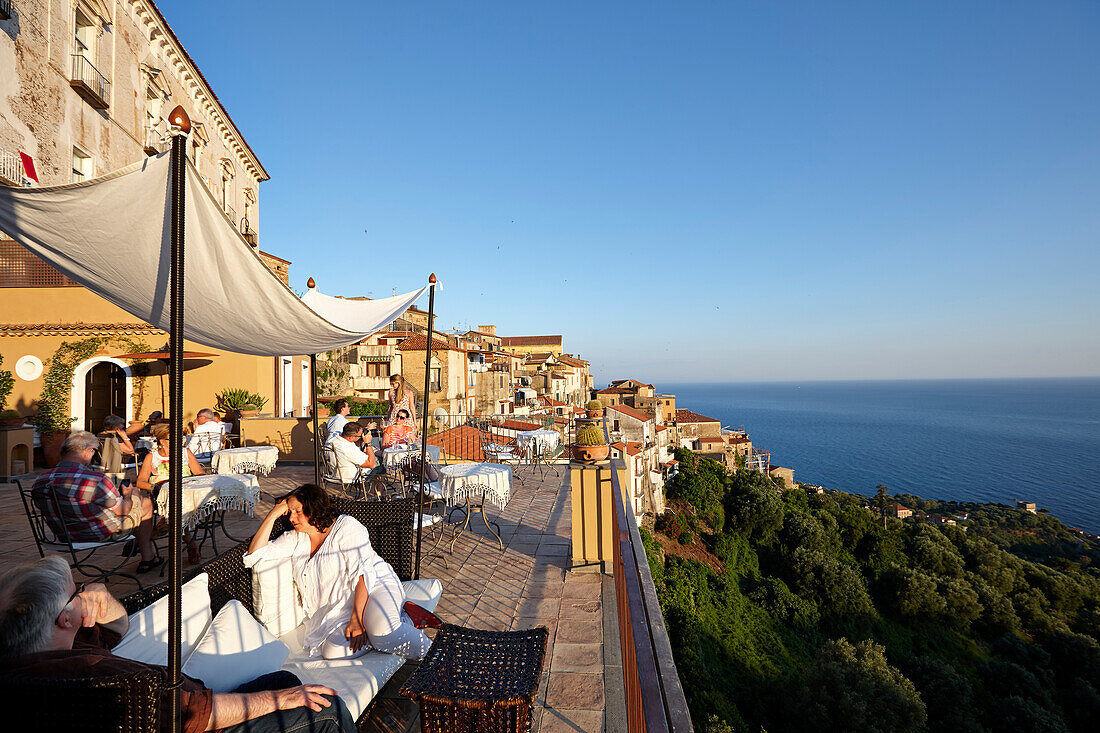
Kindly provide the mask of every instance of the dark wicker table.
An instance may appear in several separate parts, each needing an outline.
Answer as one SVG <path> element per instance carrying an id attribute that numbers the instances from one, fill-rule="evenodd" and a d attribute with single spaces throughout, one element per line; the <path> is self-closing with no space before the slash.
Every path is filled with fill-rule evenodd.
<path id="1" fill-rule="evenodd" d="M 400 694 L 419 701 L 421 715 L 421 730 L 427 733 L 442 733 L 452 731 L 530 731 L 532 721 L 531 713 L 541 676 L 548 634 L 546 627 L 506 632 L 479 630 L 444 624 L 440 629 L 428 653 L 418 669 L 400 690 Z"/>

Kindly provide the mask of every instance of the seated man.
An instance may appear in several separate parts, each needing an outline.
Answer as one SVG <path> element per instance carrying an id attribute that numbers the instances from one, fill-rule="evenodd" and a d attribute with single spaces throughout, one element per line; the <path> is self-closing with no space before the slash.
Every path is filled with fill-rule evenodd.
<path id="1" fill-rule="evenodd" d="M 27 678 L 71 679 L 113 676 L 151 670 L 161 673 L 166 686 L 169 672 L 163 666 L 149 665 L 115 656 L 111 652 L 128 629 L 128 618 L 123 607 L 100 583 L 76 588 L 68 565 L 60 557 L 55 556 L 17 565 L 0 574 L 0 672 Z M 292 674 L 281 670 L 240 686 L 234 693 L 213 693 L 199 681 L 184 677 L 181 691 L 183 730 L 187 733 L 229 728 L 236 731 L 326 731 L 350 733 L 356 729 L 350 713 L 332 689 L 318 685 L 304 685 Z M 160 730 L 169 730 L 167 688 L 160 706 Z"/>
<path id="2" fill-rule="evenodd" d="M 65 439 L 61 449 L 61 460 L 56 467 L 39 476 L 33 485 L 32 494 L 36 504 L 45 516 L 48 524 L 56 533 L 66 529 L 73 541 L 96 542 L 134 534 L 142 559 L 137 568 L 138 572 L 147 572 L 164 564 L 164 559 L 155 555 L 152 540 L 152 502 L 147 496 L 134 496 L 132 487 L 128 485 L 119 490 L 103 472 L 89 466 L 99 446 L 97 437 L 87 431 L 74 431 Z M 50 497 L 51 492 L 57 497 L 56 505 Z"/>
<path id="3" fill-rule="evenodd" d="M 340 435 L 326 444 L 333 449 L 336 459 L 336 472 L 341 481 L 345 483 L 354 483 L 360 475 L 366 478 L 384 475 L 385 469 L 377 461 L 373 447 L 365 445 L 365 450 L 359 448 L 357 444 L 362 438 L 363 428 L 357 423 L 349 422 L 344 427 Z M 376 494 L 380 493 L 376 488 Z"/>
<path id="4" fill-rule="evenodd" d="M 216 418 L 214 412 L 209 408 L 203 408 L 196 414 L 195 427 L 187 447 L 197 456 L 209 455 L 221 448 L 226 425 Z"/>
<path id="5" fill-rule="evenodd" d="M 332 405 L 332 414 L 328 419 L 327 423 L 328 437 L 330 439 L 334 436 L 340 435 L 345 425 L 349 423 L 348 416 L 351 410 L 350 405 L 347 399 L 341 398 L 335 401 Z"/>

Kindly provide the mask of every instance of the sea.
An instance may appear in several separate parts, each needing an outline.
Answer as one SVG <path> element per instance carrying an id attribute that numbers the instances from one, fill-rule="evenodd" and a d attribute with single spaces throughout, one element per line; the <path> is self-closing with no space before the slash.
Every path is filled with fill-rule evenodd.
<path id="1" fill-rule="evenodd" d="M 878 483 L 888 486 L 893 493 L 910 493 L 926 498 L 1011 504 L 1017 500 L 1035 501 L 1069 526 L 1100 534 L 1100 378 L 1026 379 L 659 384 L 658 391 L 676 393 L 677 406 L 720 420 L 725 427 L 746 429 L 755 447 L 770 450 L 773 464 L 792 468 L 798 481 L 865 495 L 873 494 Z"/>

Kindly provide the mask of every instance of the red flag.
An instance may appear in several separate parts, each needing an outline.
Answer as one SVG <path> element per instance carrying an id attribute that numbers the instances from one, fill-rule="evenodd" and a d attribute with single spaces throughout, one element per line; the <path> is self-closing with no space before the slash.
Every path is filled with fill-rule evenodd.
<path id="1" fill-rule="evenodd" d="M 39 182 L 34 165 L 33 160 L 30 156 L 20 151 L 19 154 L 27 177 L 37 182 Z"/>

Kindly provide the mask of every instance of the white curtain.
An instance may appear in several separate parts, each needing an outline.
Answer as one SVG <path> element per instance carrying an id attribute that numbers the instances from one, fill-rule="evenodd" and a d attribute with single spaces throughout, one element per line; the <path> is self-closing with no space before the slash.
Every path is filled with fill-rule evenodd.
<path id="1" fill-rule="evenodd" d="M 67 276 L 145 322 L 168 331 L 170 324 L 170 239 L 169 182 L 170 156 L 167 152 L 92 181 L 55 187 L 31 188 L 0 187 L 0 229 Z M 265 356 L 320 353 L 356 342 L 391 322 L 423 294 L 427 287 L 395 297 L 373 301 L 334 301 L 357 304 L 353 313 L 333 307 L 313 309 L 286 287 L 239 235 L 188 160 L 187 169 L 185 228 L 185 338 L 200 344 L 232 352 Z"/>

